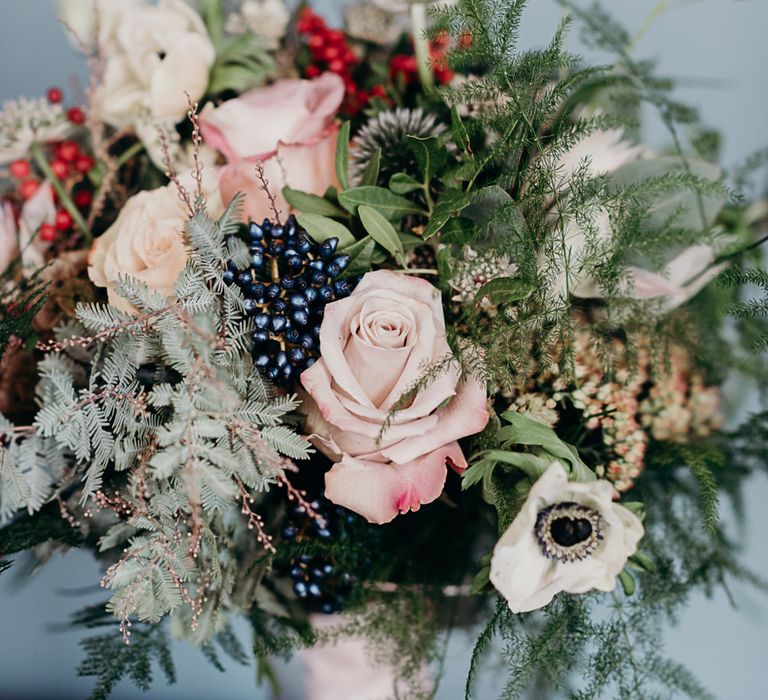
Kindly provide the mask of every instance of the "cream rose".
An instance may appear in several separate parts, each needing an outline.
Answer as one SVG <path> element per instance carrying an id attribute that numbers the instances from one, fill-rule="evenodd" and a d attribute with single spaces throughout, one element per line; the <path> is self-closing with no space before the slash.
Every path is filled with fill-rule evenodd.
<path id="1" fill-rule="evenodd" d="M 513 613 L 525 612 L 546 606 L 558 592 L 583 593 L 593 589 L 612 591 L 616 585 L 616 578 L 635 551 L 644 531 L 641 521 L 629 510 L 613 501 L 616 492 L 612 484 L 604 479 L 587 482 L 569 482 L 566 471 L 559 462 L 554 462 L 532 487 L 522 508 L 495 547 L 491 563 L 490 581 L 507 601 Z"/>
<path id="2" fill-rule="evenodd" d="M 187 252 L 184 241 L 183 228 L 189 216 L 173 187 L 167 186 L 156 190 L 141 192 L 128 200 L 113 225 L 96 240 L 90 252 L 88 274 L 95 285 L 107 288 L 109 304 L 129 313 L 135 310 L 128 301 L 118 295 L 116 291 L 119 275 L 129 276 L 145 284 L 150 288 L 166 296 L 172 295 L 175 284 L 187 261 Z"/>
<path id="3" fill-rule="evenodd" d="M 201 112 L 200 120 L 202 133 L 207 143 L 225 156 L 228 162 L 220 171 L 221 196 L 226 202 L 239 192 L 246 193 L 245 214 L 257 221 L 272 215 L 269 201 L 256 174 L 256 163 L 262 163 L 278 207 L 285 211 L 289 207 L 282 194 L 284 185 L 310 193 L 322 195 L 328 187 L 336 184 L 334 161 L 338 129 L 334 119 L 344 97 L 344 81 L 336 74 L 326 73 L 313 80 L 284 80 L 264 88 L 259 88 L 215 107 L 211 103 Z"/>
<path id="4" fill-rule="evenodd" d="M 3 202 L 0 206 L 0 276 L 4 273 L 15 259 L 18 250 L 17 241 L 17 232 L 14 214 L 11 205 L 7 202 Z"/>
<path id="5" fill-rule="evenodd" d="M 98 5 L 105 15 L 99 39 L 106 61 L 104 79 L 95 96 L 95 110 L 102 119 L 118 128 L 133 128 L 139 122 L 153 122 L 159 125 L 172 125 L 184 118 L 188 108 L 186 92 L 194 102 L 204 95 L 215 58 L 215 50 L 201 18 L 183 0 L 161 0 L 157 5 L 136 1 L 118 4 L 102 0 Z M 89 23 L 87 16 L 82 16 L 84 3 L 78 3 L 79 14 L 73 14 L 79 35 L 88 31 Z"/>
<path id="6" fill-rule="evenodd" d="M 446 464 L 461 472 L 467 465 L 457 439 L 480 432 L 489 420 L 485 387 L 473 377 L 462 379 L 457 362 L 452 362 L 387 423 L 392 406 L 422 377 L 427 366 L 452 357 L 446 336 L 440 292 L 426 281 L 382 269 L 366 274 L 350 297 L 327 305 L 320 332 L 320 359 L 300 376 L 307 395 L 304 407 L 316 447 L 338 462 L 325 476 L 326 496 L 332 501 L 353 510 L 374 523 L 383 523 L 440 497 L 446 477 Z"/>

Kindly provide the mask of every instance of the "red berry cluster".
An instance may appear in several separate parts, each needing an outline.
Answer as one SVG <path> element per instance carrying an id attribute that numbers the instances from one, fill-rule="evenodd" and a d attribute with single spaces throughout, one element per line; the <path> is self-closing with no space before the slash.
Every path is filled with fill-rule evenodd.
<path id="1" fill-rule="evenodd" d="M 85 210 L 91 205 L 93 197 L 90 186 L 83 188 L 80 184 L 87 184 L 86 175 L 96 165 L 93 157 L 82 152 L 78 143 L 73 140 L 64 140 L 51 145 L 49 153 L 51 158 L 48 163 L 51 171 L 67 190 L 71 191 L 78 185 L 78 189 L 72 195 L 72 200 L 79 209 Z M 25 201 L 33 197 L 40 187 L 40 180 L 36 177 L 31 162 L 26 159 L 17 159 L 10 164 L 9 171 L 11 177 L 18 181 L 16 192 L 21 201 Z M 47 223 L 41 224 L 38 235 L 42 241 L 53 242 L 60 232 L 71 231 L 74 222 L 71 214 L 63 208 L 57 208 L 54 224 Z M 83 124 L 86 116 L 79 107 L 72 107 L 67 113 L 70 121 L 75 124 Z M 63 100 L 63 93 L 59 88 L 53 87 L 47 91 L 47 98 L 50 103 L 57 104 Z M 54 193 L 54 203 L 59 204 L 58 196 Z"/>
<path id="2" fill-rule="evenodd" d="M 360 87 L 353 78 L 353 72 L 359 63 L 359 59 L 349 46 L 344 32 L 338 29 L 330 29 L 322 18 L 307 7 L 300 12 L 296 30 L 306 38 L 306 43 L 311 55 L 311 62 L 304 70 L 304 75 L 308 78 L 314 78 L 327 71 L 338 74 L 344 80 L 346 93 L 341 109 L 343 113 L 353 115 L 363 108 L 372 96 L 386 97 L 386 91 L 382 85 L 375 85 L 369 90 Z"/>
<path id="3" fill-rule="evenodd" d="M 445 84 L 450 82 L 454 76 L 454 72 L 447 65 L 447 53 L 449 46 L 449 38 L 447 33 L 438 35 L 430 44 L 430 61 L 433 74 L 438 84 Z M 390 79 L 394 81 L 401 80 L 407 84 L 415 83 L 418 78 L 418 63 L 414 54 L 396 54 L 390 59 L 389 66 Z"/>
<path id="4" fill-rule="evenodd" d="M 82 108 L 77 106 L 73 106 L 67 110 L 67 116 L 70 122 L 77 125 L 81 125 L 85 123 L 85 114 Z M 64 95 L 63 91 L 57 87 L 50 87 L 47 92 L 47 99 L 52 104 L 59 104 L 63 101 Z"/>

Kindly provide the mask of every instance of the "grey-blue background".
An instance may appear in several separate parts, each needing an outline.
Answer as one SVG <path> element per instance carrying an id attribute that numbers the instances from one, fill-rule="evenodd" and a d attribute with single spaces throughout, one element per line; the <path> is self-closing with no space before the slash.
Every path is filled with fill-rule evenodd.
<path id="1" fill-rule="evenodd" d="M 684 81 L 679 93 L 683 100 L 699 105 L 706 120 L 724 134 L 723 162 L 731 167 L 757 148 L 768 144 L 766 129 L 768 95 L 765 74 L 768 67 L 768 3 L 764 0 L 668 0 L 669 9 L 645 32 L 636 47 L 636 55 L 659 57 L 661 70 Z M 55 558 L 18 587 L 9 572 L 0 579 L 0 700 L 42 698 L 57 700 L 85 697 L 91 681 L 75 677 L 74 669 L 80 659 L 79 634 L 50 628 L 99 595 L 93 585 L 101 575 L 94 561 L 85 554 L 74 552 Z M 768 697 L 764 666 L 768 644 L 768 599 L 738 585 L 731 587 L 736 609 L 721 592 L 711 599 L 696 595 L 675 628 L 667 631 L 666 653 L 688 665 L 711 691 L 721 700 L 757 700 Z M 37 96 L 54 83 L 69 92 L 86 83 L 84 63 L 71 48 L 55 19 L 54 0 L 0 0 L 0 100 L 22 95 Z M 217 673 L 187 644 L 176 645 L 179 679 L 174 686 L 155 685 L 148 696 L 123 683 L 113 695 L 119 700 L 144 697 L 192 700 L 266 698 L 266 690 L 255 688 L 253 669 L 229 665 L 226 674 Z M 764 530 L 768 530 L 768 477 L 754 477 L 746 492 L 746 526 L 737 532 L 745 547 L 745 562 L 764 576 L 768 576 Z M 457 631 L 449 644 L 446 676 L 436 697 L 440 700 L 461 698 L 471 639 Z M 562 14 L 553 0 L 531 0 L 521 35 L 525 46 L 542 45 Z M 607 4 L 630 28 L 640 28 L 657 4 L 655 0 L 612 0 Z M 732 386 L 728 401 L 732 410 L 742 413 L 757 402 L 743 387 Z M 667 140 L 659 124 L 649 119 L 644 138 L 653 145 L 664 146 Z M 320 0 L 315 6 L 330 17 L 337 18 L 344 3 L 336 0 Z M 297 673 L 283 669 L 294 698 L 302 697 Z M 484 678 L 478 698 L 495 697 L 493 677 Z M 581 51 L 575 34 L 569 39 L 571 48 Z M 247 645 L 248 633 L 244 625 L 237 628 Z M 91 586 L 90 594 L 71 592 Z M 736 527 L 731 513 L 724 516 Z"/>

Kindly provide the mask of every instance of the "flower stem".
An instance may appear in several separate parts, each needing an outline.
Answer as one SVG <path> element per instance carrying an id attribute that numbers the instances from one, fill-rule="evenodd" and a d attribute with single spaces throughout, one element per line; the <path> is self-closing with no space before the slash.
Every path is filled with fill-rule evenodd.
<path id="1" fill-rule="evenodd" d="M 412 3 L 410 7 L 411 26 L 419 74 L 423 86 L 426 90 L 430 90 L 433 86 L 433 76 L 429 62 L 429 41 L 426 35 L 427 23 L 427 7 L 425 3 L 416 1 Z"/>
<path id="2" fill-rule="evenodd" d="M 92 243 L 93 237 L 90 228 L 58 178 L 51 169 L 39 144 L 34 142 L 30 148 L 30 152 L 35 163 L 39 167 L 58 195 L 60 203 L 71 216 L 74 221 L 83 234 L 86 243 Z"/>

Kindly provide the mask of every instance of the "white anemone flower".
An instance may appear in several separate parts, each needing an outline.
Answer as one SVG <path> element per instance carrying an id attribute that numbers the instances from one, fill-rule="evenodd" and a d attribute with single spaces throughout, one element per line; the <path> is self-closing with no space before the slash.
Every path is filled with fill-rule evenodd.
<path id="1" fill-rule="evenodd" d="M 644 532 L 641 522 L 630 510 L 613 502 L 615 489 L 608 481 L 570 482 L 563 466 L 555 461 L 534 484 L 522 509 L 496 545 L 491 562 L 490 580 L 507 601 L 513 613 L 530 611 L 547 605 L 558 592 L 583 593 L 593 589 L 611 591 L 628 558 L 633 555 Z"/>

